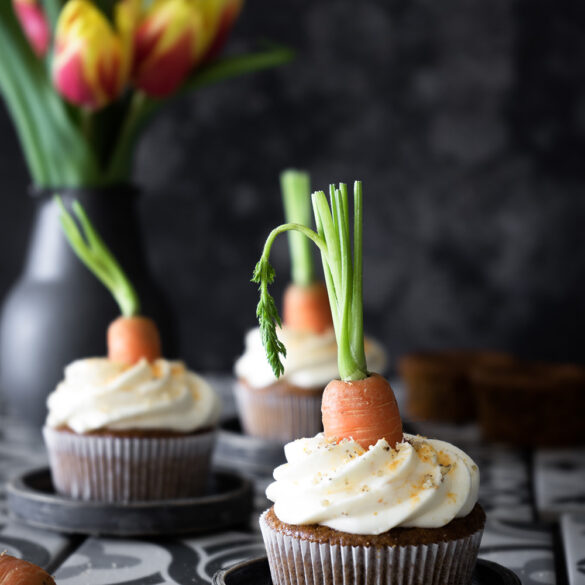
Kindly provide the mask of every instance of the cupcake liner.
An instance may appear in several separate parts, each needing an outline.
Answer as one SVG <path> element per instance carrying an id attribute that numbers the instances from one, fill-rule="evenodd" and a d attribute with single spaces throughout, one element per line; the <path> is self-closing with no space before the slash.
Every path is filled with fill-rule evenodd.
<path id="1" fill-rule="evenodd" d="M 260 524 L 274 585 L 381 585 L 469 585 L 475 564 L 483 529 L 477 531 L 469 536 L 445 542 L 391 547 L 353 546 L 313 542 L 284 534 L 268 526 L 264 512 L 260 518 Z"/>
<path id="2" fill-rule="evenodd" d="M 121 502 L 192 497 L 205 493 L 209 470 L 211 454 L 215 439 L 215 430 L 177 437 L 126 437 L 103 435 L 85 435 L 44 427 L 43 433 L 48 452 L 54 487 L 60 493 L 76 499 L 109 502 Z"/>
<path id="3" fill-rule="evenodd" d="M 304 391 L 299 388 L 292 392 L 287 390 L 284 385 L 280 387 L 276 384 L 266 389 L 252 389 L 241 383 L 237 383 L 234 388 L 234 393 L 243 430 L 250 435 L 262 438 L 286 442 L 299 438 L 313 436 L 322 431 L 321 412 L 321 403 L 322 393 L 311 390 Z"/>

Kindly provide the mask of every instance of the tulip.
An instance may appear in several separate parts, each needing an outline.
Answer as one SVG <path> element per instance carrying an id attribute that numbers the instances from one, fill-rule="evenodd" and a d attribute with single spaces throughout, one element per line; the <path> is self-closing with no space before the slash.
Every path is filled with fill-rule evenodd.
<path id="1" fill-rule="evenodd" d="M 100 10 L 94 6 L 90 0 L 69 0 L 60 14 L 56 29 L 55 56 L 53 67 L 54 83 L 60 93 L 71 103 L 93 110 L 103 107 L 118 97 L 123 90 L 128 78 L 131 59 L 131 44 L 125 41 L 125 36 L 131 33 L 129 21 L 129 7 L 132 2 L 121 2 L 116 8 L 116 18 L 118 27 L 114 27 Z"/>
<path id="2" fill-rule="evenodd" d="M 38 0 L 12 0 L 14 10 L 21 27 L 33 50 L 38 57 L 43 57 L 47 52 L 49 47 L 51 35 L 48 20 L 42 6 L 39 5 Z"/>
<path id="3" fill-rule="evenodd" d="M 195 63 L 203 26 L 201 15 L 194 0 L 155 0 L 146 12 L 135 33 L 133 79 L 136 86 L 153 97 L 162 98 L 174 92 L 187 76 Z"/>
<path id="4" fill-rule="evenodd" d="M 197 0 L 202 12 L 204 20 L 204 37 L 202 42 L 201 55 L 200 61 L 207 61 L 215 58 L 225 43 L 236 19 L 240 13 L 243 5 L 243 0 Z"/>

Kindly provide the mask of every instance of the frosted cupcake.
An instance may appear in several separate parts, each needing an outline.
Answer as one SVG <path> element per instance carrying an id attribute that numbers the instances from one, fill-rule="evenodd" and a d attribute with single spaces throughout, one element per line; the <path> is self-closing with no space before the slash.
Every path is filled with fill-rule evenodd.
<path id="1" fill-rule="evenodd" d="M 161 357 L 159 332 L 151 320 L 138 314 L 138 300 L 132 285 L 97 234 L 80 206 L 73 204 L 84 231 L 84 238 L 67 211 L 62 206 L 62 220 L 67 237 L 75 251 L 94 273 L 109 287 L 124 314 L 108 328 L 108 357 L 80 359 L 65 367 L 65 378 L 48 398 L 48 415 L 43 432 L 48 451 L 54 486 L 58 492 L 77 499 L 116 502 L 191 497 L 205 492 L 220 407 L 218 396 L 201 377 L 188 370 L 182 362 L 167 361 Z"/>
<path id="2" fill-rule="evenodd" d="M 272 580 L 275 585 L 298 585 L 307 583 L 367 585 L 374 582 L 390 585 L 469 585 L 486 517 L 477 500 L 480 473 L 474 462 L 457 447 L 441 441 L 405 434 L 392 388 L 383 377 L 368 370 L 365 355 L 362 320 L 361 229 L 362 206 L 361 183 L 354 184 L 354 228 L 353 251 L 349 243 L 349 217 L 346 185 L 332 190 L 331 209 L 322 191 L 312 195 L 318 233 L 308 234 L 319 247 L 333 286 L 328 286 L 337 339 L 339 379 L 330 380 L 322 396 L 323 433 L 294 441 L 285 446 L 286 463 L 274 471 L 275 480 L 265 492 L 275 505 L 260 516 L 260 525 L 270 566 Z M 258 311 L 268 359 L 277 375 L 282 369 L 274 313 L 274 303 L 267 290 L 271 270 L 268 259 L 272 243 L 269 238 L 255 273 L 262 294 Z"/>

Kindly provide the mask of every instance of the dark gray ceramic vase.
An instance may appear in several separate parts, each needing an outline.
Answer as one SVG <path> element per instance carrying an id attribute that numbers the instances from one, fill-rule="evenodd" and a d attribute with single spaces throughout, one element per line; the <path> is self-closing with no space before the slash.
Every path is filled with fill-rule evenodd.
<path id="1" fill-rule="evenodd" d="M 108 291 L 74 255 L 61 231 L 57 206 L 50 192 L 33 191 L 36 207 L 28 253 L 23 272 L 5 298 L 0 321 L 0 393 L 11 416 L 40 427 L 46 416 L 46 398 L 63 376 L 63 367 L 77 358 L 106 355 L 106 327 L 119 313 L 119 309 Z M 105 188 L 59 189 L 64 202 L 69 209 L 73 199 L 79 200 L 99 232 L 135 285 L 142 304 L 142 314 L 153 317 L 160 326 L 165 356 L 173 357 L 175 351 L 174 332 L 171 314 L 148 272 L 137 217 L 137 189 L 128 186 Z"/>

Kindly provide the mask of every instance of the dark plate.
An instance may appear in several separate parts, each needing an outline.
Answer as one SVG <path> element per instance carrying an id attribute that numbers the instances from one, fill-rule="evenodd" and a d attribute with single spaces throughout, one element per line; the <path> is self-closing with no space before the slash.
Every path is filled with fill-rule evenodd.
<path id="1" fill-rule="evenodd" d="M 221 423 L 217 442 L 214 453 L 214 462 L 223 467 L 236 468 L 247 474 L 257 474 L 271 476 L 275 467 L 286 462 L 284 454 L 284 443 L 250 436 L 243 433 L 238 418 L 231 418 Z"/>
<path id="2" fill-rule="evenodd" d="M 27 472 L 9 482 L 6 487 L 8 504 L 12 517 L 21 520 L 30 525 L 68 533 L 113 535 L 118 536 L 143 536 L 201 532 L 222 529 L 248 522 L 252 506 L 252 483 L 239 475 L 223 471 L 212 472 L 207 493 L 201 497 L 184 499 L 149 501 L 119 504 L 75 500 L 55 493 L 48 467 Z"/>
<path id="3" fill-rule="evenodd" d="M 242 562 L 224 570 L 218 571 L 213 578 L 213 585 L 272 585 L 267 558 L 266 556 Z M 521 585 L 519 578 L 510 570 L 496 563 L 482 559 L 478 559 L 473 575 L 472 585 Z"/>

